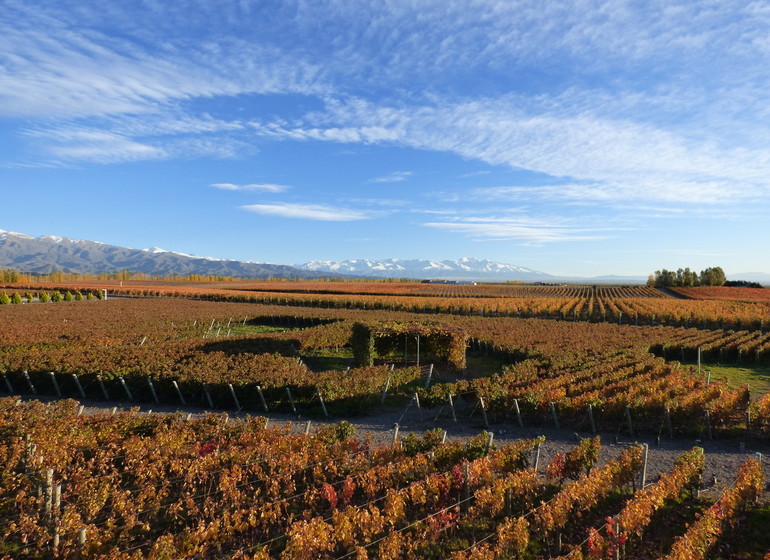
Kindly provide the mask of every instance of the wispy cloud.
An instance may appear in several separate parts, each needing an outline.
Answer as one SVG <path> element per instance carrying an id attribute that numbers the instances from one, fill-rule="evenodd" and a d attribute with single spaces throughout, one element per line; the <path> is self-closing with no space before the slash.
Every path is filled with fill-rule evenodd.
<path id="1" fill-rule="evenodd" d="M 521 106 L 530 102 L 508 95 L 504 98 L 408 108 L 389 108 L 359 99 L 332 105 L 326 116 L 314 115 L 314 128 L 272 129 L 275 133 L 298 139 L 307 136 L 324 140 L 323 128 L 317 126 L 322 118 L 334 124 L 330 130 L 338 130 L 340 124 L 355 122 L 367 129 L 379 130 L 378 140 L 423 149 L 452 152 L 462 156 L 512 168 L 529 170 L 559 178 L 572 178 L 574 182 L 568 187 L 561 185 L 540 187 L 540 194 L 545 197 L 596 200 L 620 200 L 629 196 L 651 200 L 710 203 L 766 196 L 770 191 L 770 150 L 763 145 L 754 148 L 720 149 L 711 138 L 697 139 L 648 124 L 598 115 L 578 107 L 564 106 L 557 110 L 548 110 L 546 101 L 541 101 L 536 113 Z"/>
<path id="2" fill-rule="evenodd" d="M 284 185 L 274 184 L 245 184 L 241 185 L 229 183 L 216 183 L 208 186 L 222 190 L 237 191 L 256 191 L 278 193 L 287 191 L 290 187 Z"/>
<path id="3" fill-rule="evenodd" d="M 427 227 L 464 234 L 471 238 L 479 240 L 510 241 L 517 241 L 527 244 L 542 244 L 556 242 L 594 240 L 603 237 L 594 233 L 601 230 L 568 225 L 561 220 L 550 221 L 524 216 L 498 217 L 492 216 L 488 217 L 479 216 L 455 218 L 444 221 L 429 222 L 422 224 Z"/>
<path id="4" fill-rule="evenodd" d="M 194 11 L 169 3 L 151 3 L 139 9 L 119 3 L 106 8 L 86 2 L 38 7 L 19 0 L 7 0 L 0 26 L 0 116 L 33 119 L 43 140 L 36 145 L 50 157 L 103 163 L 177 157 L 235 157 L 267 139 L 364 144 L 389 144 L 450 153 L 512 169 L 526 169 L 554 177 L 554 184 L 488 194 L 501 197 L 525 195 L 553 201 L 611 202 L 625 200 L 711 204 L 767 197 L 770 193 L 770 124 L 770 79 L 766 70 L 770 47 L 766 32 L 768 13 L 760 3 L 657 2 L 612 6 L 601 0 L 585 0 L 580 7 L 536 0 L 480 0 L 448 5 L 443 0 L 400 1 L 362 6 L 286 1 L 270 19 L 246 3 L 199 4 Z M 198 106 L 210 101 L 238 100 L 245 95 L 305 95 L 326 106 L 323 110 L 266 109 L 257 98 L 239 118 L 213 116 Z M 62 124 L 102 132 L 104 141 L 55 137 Z M 371 180 L 384 183 L 406 180 L 409 172 L 398 172 Z M 330 41 L 328 28 L 341 29 Z"/>
<path id="5" fill-rule="evenodd" d="M 259 214 L 289 218 L 325 221 L 355 221 L 368 219 L 372 216 L 365 211 L 326 205 L 308 204 L 280 203 L 282 204 L 261 204 L 247 205 L 240 207 L 246 210 Z"/>
<path id="6" fill-rule="evenodd" d="M 136 141 L 123 135 L 92 129 L 71 129 L 64 128 L 42 132 L 29 131 L 27 135 L 34 138 L 46 145 L 46 149 L 55 157 L 61 160 L 75 160 L 88 161 L 96 163 L 110 163 L 164 158 L 168 153 L 162 148 Z"/>
<path id="7" fill-rule="evenodd" d="M 388 183 L 401 182 L 406 180 L 414 174 L 409 171 L 397 171 L 387 175 L 371 179 L 367 182 L 372 183 Z"/>

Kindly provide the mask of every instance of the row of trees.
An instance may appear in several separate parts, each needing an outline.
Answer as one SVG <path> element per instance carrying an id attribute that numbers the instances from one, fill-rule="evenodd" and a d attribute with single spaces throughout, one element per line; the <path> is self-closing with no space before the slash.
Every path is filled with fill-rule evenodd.
<path id="1" fill-rule="evenodd" d="M 688 267 L 683 269 L 681 268 L 675 271 L 670 271 L 666 269 L 656 270 L 648 279 L 647 285 L 657 287 L 680 286 L 686 287 L 693 286 L 724 286 L 727 280 L 724 272 L 722 268 L 717 266 L 707 268 L 697 273 Z"/>
<path id="2" fill-rule="evenodd" d="M 103 293 L 97 290 L 96 292 L 88 292 L 84 295 L 79 290 L 74 293 L 67 291 L 63 294 L 58 291 L 54 291 L 50 294 L 46 292 L 41 292 L 36 295 L 29 292 L 22 296 L 20 292 L 13 292 L 10 296 L 5 292 L 0 293 L 0 305 L 11 304 L 20 304 L 24 301 L 31 304 L 36 297 L 42 303 L 65 301 L 80 301 L 84 299 L 92 300 L 93 299 L 103 299 Z"/>

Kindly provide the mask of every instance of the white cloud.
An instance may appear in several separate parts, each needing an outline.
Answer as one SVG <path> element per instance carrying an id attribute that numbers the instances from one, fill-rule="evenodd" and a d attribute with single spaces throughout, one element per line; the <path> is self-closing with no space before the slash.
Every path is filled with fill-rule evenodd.
<path id="1" fill-rule="evenodd" d="M 35 6 L 19 0 L 7 0 L 0 26 L 0 116 L 59 120 L 101 130 L 113 138 L 104 145 L 59 140 L 41 145 L 56 157 L 104 162 L 166 157 L 232 157 L 253 149 L 253 137 L 363 144 L 387 143 L 447 152 L 501 166 L 526 169 L 574 181 L 572 188 L 539 187 L 538 196 L 558 200 L 610 201 L 631 198 L 711 204 L 769 195 L 770 149 L 766 148 L 770 118 L 770 81 L 766 69 L 770 46 L 766 31 L 769 16 L 761 4 L 582 0 L 578 4 L 524 0 L 471 0 L 463 2 L 397 0 L 383 4 L 313 3 L 287 0 L 269 19 L 245 3 L 197 4 L 194 10 L 171 3 L 150 3 L 139 9 L 118 3 L 107 7 L 78 2 Z M 197 101 L 230 100 L 239 105 L 242 94 L 301 94 L 327 103 L 328 109 L 297 117 L 290 110 L 274 112 L 252 98 L 242 119 L 218 118 L 191 108 Z M 405 180 L 407 171 L 373 179 L 373 183 Z M 330 40 L 328 28 L 339 30 Z"/>
<path id="2" fill-rule="evenodd" d="M 371 179 L 367 182 L 374 183 L 388 183 L 399 182 L 404 181 L 414 174 L 409 171 L 397 171 L 388 175 Z"/>
<path id="3" fill-rule="evenodd" d="M 272 184 L 248 184 L 240 185 L 229 183 L 216 183 L 209 186 L 222 190 L 239 191 L 260 191 L 265 192 L 278 193 L 287 191 L 290 187 L 284 185 Z"/>
<path id="4" fill-rule="evenodd" d="M 75 6 L 49 6 L 45 9 L 12 0 L 4 4 L 4 17 L 0 24 L 0 116 L 46 116 L 68 118 L 125 114 L 155 113 L 168 108 L 169 104 L 196 98 L 247 93 L 322 93 L 324 88 L 316 84 L 318 71 L 314 66 L 259 42 L 201 29 L 202 34 L 195 42 L 180 33 L 182 26 L 172 30 L 164 21 L 177 9 L 169 5 L 154 20 L 151 11 L 126 7 L 96 8 L 85 3 Z M 174 21 L 192 23 L 194 8 L 174 14 Z M 222 23 L 221 15 L 215 11 L 209 24 L 213 27 Z"/>
<path id="5" fill-rule="evenodd" d="M 281 204 L 261 204 L 247 205 L 240 207 L 246 210 L 260 214 L 290 218 L 324 221 L 353 221 L 369 219 L 371 216 L 367 212 L 353 209 L 336 207 L 326 205 L 306 204 L 283 203 Z"/>
<path id="6" fill-rule="evenodd" d="M 597 229 L 582 228 L 570 225 L 559 219 L 548 220 L 532 218 L 524 215 L 507 217 L 484 216 L 456 218 L 449 220 L 423 223 L 427 227 L 464 234 L 471 238 L 479 240 L 483 239 L 498 241 L 516 241 L 532 244 L 542 244 L 556 242 L 594 240 L 603 237 L 591 232 L 601 231 Z"/>
<path id="7" fill-rule="evenodd" d="M 39 132 L 31 131 L 27 132 L 29 136 L 42 140 L 48 151 L 56 157 L 62 160 L 80 160 L 98 163 L 110 163 L 164 158 L 168 154 L 164 149 L 135 141 L 130 138 L 117 134 L 90 129 L 71 129 L 64 128 L 60 129 Z"/>
<path id="8" fill-rule="evenodd" d="M 360 99 L 332 104 L 326 115 L 313 114 L 313 128 L 272 128 L 275 133 L 294 138 L 311 136 L 316 139 L 326 138 L 318 124 L 325 120 L 332 124 L 331 130 L 339 130 L 339 124 L 356 123 L 362 128 L 382 130 L 377 141 L 447 152 L 493 164 L 543 173 L 558 178 L 567 177 L 577 181 L 569 189 L 559 185 L 541 187 L 539 192 L 545 197 L 594 200 L 621 200 L 627 197 L 664 201 L 711 203 L 765 196 L 770 193 L 770 150 L 764 145 L 731 149 L 717 147 L 714 136 L 697 139 L 662 128 L 625 119 L 599 116 L 568 105 L 558 110 L 547 108 L 548 100 L 541 100 L 539 108 L 522 108 L 530 102 L 515 95 L 502 98 L 404 108 L 383 107 Z"/>

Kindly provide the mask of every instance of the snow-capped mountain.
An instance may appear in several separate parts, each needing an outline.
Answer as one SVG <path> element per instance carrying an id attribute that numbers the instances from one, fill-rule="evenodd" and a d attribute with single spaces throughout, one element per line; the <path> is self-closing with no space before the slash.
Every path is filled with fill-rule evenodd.
<path id="1" fill-rule="evenodd" d="M 215 259 L 210 257 L 199 257 L 155 248 L 138 250 L 91 241 L 77 240 L 52 235 L 36 237 L 25 234 L 0 230 L 0 268 L 10 268 L 25 272 L 44 274 L 58 271 L 89 274 L 100 273 L 111 273 L 126 270 L 154 275 L 182 275 L 193 274 L 247 278 L 319 278 L 328 274 L 295 269 L 291 266 Z"/>
<path id="2" fill-rule="evenodd" d="M 519 266 L 466 257 L 456 260 L 391 259 L 381 260 L 355 259 L 338 262 L 330 261 L 312 261 L 294 266 L 298 268 L 318 272 L 341 273 L 355 275 L 382 277 L 396 277 L 426 279 L 432 278 L 474 280 L 529 280 L 548 279 L 552 277 L 546 273 Z"/>

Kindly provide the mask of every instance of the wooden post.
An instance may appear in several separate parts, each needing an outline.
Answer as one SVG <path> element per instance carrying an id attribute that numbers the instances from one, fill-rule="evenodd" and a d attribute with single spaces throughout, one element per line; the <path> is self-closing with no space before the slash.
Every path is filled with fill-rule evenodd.
<path id="1" fill-rule="evenodd" d="M 483 398 L 479 395 L 479 403 L 482 413 L 484 424 L 484 426 L 488 428 L 489 424 L 485 405 Z"/>
<path id="2" fill-rule="evenodd" d="M 9 394 L 14 394 L 15 392 L 13 386 L 12 386 L 10 381 L 7 376 L 3 373 L 2 375 L 4 382 Z"/>
<path id="3" fill-rule="evenodd" d="M 100 389 L 105 400 L 109 401 L 110 399 L 109 393 L 108 393 L 105 385 L 100 375 L 98 377 L 97 375 L 97 380 L 100 387 Z"/>
<path id="4" fill-rule="evenodd" d="M 649 448 L 648 444 L 644 443 L 643 446 L 643 462 L 641 474 L 641 482 L 640 489 L 644 489 L 646 485 L 647 466 L 648 460 L 648 456 Z"/>
<path id="5" fill-rule="evenodd" d="M 290 387 L 286 386 L 286 391 L 289 401 L 290 405 L 294 414 L 296 415 L 297 414 L 297 410 L 290 390 Z"/>
<path id="6" fill-rule="evenodd" d="M 425 384 L 426 391 L 429 387 L 431 381 L 433 370 L 434 365 L 430 363 L 427 376 Z"/>
<path id="7" fill-rule="evenodd" d="M 316 392 L 324 414 L 324 416 L 328 418 L 329 415 L 324 401 L 320 391 L 317 387 Z"/>
<path id="8" fill-rule="evenodd" d="M 204 395 L 208 403 L 209 407 L 213 409 L 214 407 L 213 401 L 207 385 L 206 383 L 203 383 L 203 387 Z"/>
<path id="9" fill-rule="evenodd" d="M 228 387 L 229 389 L 234 402 L 236 412 L 241 410 L 240 404 L 236 394 L 233 386 L 232 383 L 228 383 Z"/>
<path id="10" fill-rule="evenodd" d="M 523 420 L 521 415 L 519 406 L 518 401 L 517 399 L 513 399 L 513 405 L 514 411 L 519 428 L 523 428 Z"/>
<path id="11" fill-rule="evenodd" d="M 118 379 L 126 394 L 129 401 L 133 401 L 133 398 L 124 378 L 121 375 Z"/>
<path id="12" fill-rule="evenodd" d="M 555 426 L 557 430 L 560 429 L 560 426 L 557 412 L 556 407 L 554 402 L 550 402 L 549 405 L 550 410 Z"/>
<path id="13" fill-rule="evenodd" d="M 393 443 L 395 446 L 398 442 L 398 438 L 399 432 L 400 427 L 398 423 L 396 423 L 395 426 L 394 430 Z"/>
<path id="14" fill-rule="evenodd" d="M 83 389 L 78 377 L 75 373 L 72 373 L 71 375 L 75 383 L 81 398 L 85 399 L 87 397 L 86 396 Z"/>
<path id="15" fill-rule="evenodd" d="M 665 407 L 664 412 L 664 422 L 666 426 L 668 433 L 670 439 L 673 438 L 673 433 L 671 420 L 670 411 L 669 407 Z"/>
<path id="16" fill-rule="evenodd" d="M 152 398 L 153 396 L 153 400 L 156 404 L 160 403 L 152 381 L 152 378 L 148 376 L 146 379 L 151 392 Z"/>
<path id="17" fill-rule="evenodd" d="M 596 428 L 593 413 L 593 408 L 591 404 L 589 404 L 587 408 L 587 413 L 592 434 L 596 434 Z"/>
<path id="18" fill-rule="evenodd" d="M 446 442 L 448 433 L 447 430 L 443 430 L 441 444 L 445 444 Z"/>
<path id="19" fill-rule="evenodd" d="M 505 513 L 506 517 L 511 517 L 513 514 L 513 490 L 511 487 L 507 487 L 505 491 Z"/>
<path id="20" fill-rule="evenodd" d="M 706 374 L 706 385 L 707 387 L 710 386 L 711 371 L 707 369 Z"/>
<path id="21" fill-rule="evenodd" d="M 706 429 L 706 433 L 709 440 L 712 440 L 713 438 L 710 419 L 710 415 L 708 410 L 706 410 L 704 416 L 704 420 Z"/>
<path id="22" fill-rule="evenodd" d="M 180 388 L 176 380 L 172 380 L 172 384 L 182 405 L 186 406 L 186 402 L 183 396 Z"/>
<path id="23" fill-rule="evenodd" d="M 541 448 L 541 444 L 538 440 L 538 442 L 535 447 L 535 448 L 534 471 L 536 472 L 538 471 L 540 455 Z"/>
<path id="24" fill-rule="evenodd" d="M 62 396 L 61 390 L 57 380 L 53 371 L 52 370 L 49 374 L 49 375 L 51 379 L 57 396 L 60 397 Z"/>
<path id="25" fill-rule="evenodd" d="M 493 443 L 494 437 L 494 433 L 492 432 L 488 432 L 488 439 L 485 450 L 485 455 L 488 455 L 491 449 Z"/>
<path id="26" fill-rule="evenodd" d="M 751 439 L 751 417 L 750 410 L 747 409 L 745 412 L 745 416 L 746 432 L 747 439 Z"/>
<path id="27" fill-rule="evenodd" d="M 380 401 L 381 401 L 381 405 L 383 405 L 385 401 L 387 391 L 389 387 L 391 380 L 391 374 L 389 374 L 383 387 L 382 393 Z"/>
<path id="28" fill-rule="evenodd" d="M 311 420 L 308 420 L 306 424 L 305 432 L 304 432 L 306 436 L 309 435 L 311 424 Z"/>
<path id="29" fill-rule="evenodd" d="M 47 469 L 45 472 L 45 477 L 43 493 L 44 499 L 44 516 L 46 525 L 50 525 L 52 520 L 53 502 L 53 469 Z"/>
<path id="30" fill-rule="evenodd" d="M 417 335 L 416 336 L 416 357 L 417 355 L 416 361 L 416 365 L 419 369 L 420 365 L 420 338 L 419 334 Z"/>
<path id="31" fill-rule="evenodd" d="M 414 399 L 419 415 L 421 423 L 424 419 L 420 403 L 419 396 L 417 392 L 415 392 L 414 394 L 413 401 Z"/>
<path id="32" fill-rule="evenodd" d="M 626 406 L 625 408 L 625 412 L 624 413 L 627 424 L 629 435 L 633 435 L 633 426 L 630 406 Z"/>
<path id="33" fill-rule="evenodd" d="M 78 547 L 81 551 L 85 548 L 87 537 L 87 532 L 85 528 L 81 528 L 78 533 Z"/>
<path id="34" fill-rule="evenodd" d="M 23 370 L 23 376 L 24 376 L 27 382 L 29 388 L 32 394 L 36 395 L 37 391 L 32 382 L 30 378 L 27 370 Z"/>
<path id="35" fill-rule="evenodd" d="M 82 416 L 84 412 L 84 405 L 80 405 L 78 408 L 77 412 L 77 416 Z"/>
<path id="36" fill-rule="evenodd" d="M 263 393 L 260 386 L 256 384 L 256 389 L 262 405 L 264 411 L 267 412 L 269 410 Z"/>
<path id="37" fill-rule="evenodd" d="M 451 412 L 453 423 L 457 424 L 457 418 L 452 395 L 448 393 L 448 402 Z"/>

